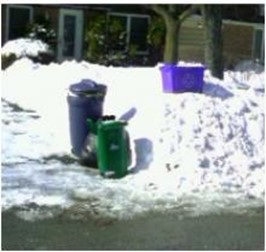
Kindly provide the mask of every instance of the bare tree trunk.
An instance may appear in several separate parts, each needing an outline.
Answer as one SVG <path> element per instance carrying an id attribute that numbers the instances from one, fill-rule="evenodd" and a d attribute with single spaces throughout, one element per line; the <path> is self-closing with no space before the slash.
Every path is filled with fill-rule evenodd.
<path id="1" fill-rule="evenodd" d="M 199 8 L 199 6 L 197 5 L 193 5 L 186 9 L 181 13 L 178 14 L 178 8 L 180 8 L 178 4 L 172 4 L 164 6 L 156 4 L 152 5 L 150 5 L 150 8 L 162 17 L 164 20 L 166 28 L 165 46 L 164 53 L 164 62 L 170 64 L 176 64 L 178 60 L 178 47 L 179 29 L 183 21 L 191 15 L 195 10 Z"/>
<path id="2" fill-rule="evenodd" d="M 223 59 L 223 49 L 222 26 L 222 7 L 219 5 L 202 5 L 202 12 L 204 21 L 205 33 L 205 63 L 211 71 L 212 75 L 218 78 L 223 79 L 223 72 L 224 68 Z"/>
<path id="3" fill-rule="evenodd" d="M 166 32 L 165 43 L 164 58 L 164 62 L 169 64 L 176 63 L 178 60 L 178 47 L 177 49 L 178 41 L 178 27 L 177 22 L 170 18 L 169 17 L 166 21 Z"/>

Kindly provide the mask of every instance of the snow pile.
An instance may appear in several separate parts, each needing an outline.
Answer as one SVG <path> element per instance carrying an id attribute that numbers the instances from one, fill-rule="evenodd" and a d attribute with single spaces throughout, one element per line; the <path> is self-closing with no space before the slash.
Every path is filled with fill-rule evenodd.
<path id="1" fill-rule="evenodd" d="M 16 54 L 16 58 L 26 57 L 28 56 L 33 57 L 37 57 L 40 53 L 44 53 L 49 52 L 49 46 L 40 40 L 27 39 L 21 38 L 22 39 L 18 39 L 7 42 L 1 49 L 1 55 L 3 56 L 7 56 L 7 57 L 12 54 Z"/>
<path id="2" fill-rule="evenodd" d="M 258 63 L 253 61 L 248 60 L 244 60 L 246 61 L 243 61 L 239 63 L 235 66 L 234 71 L 246 72 L 250 72 L 251 71 L 257 73 L 265 72 L 264 71 L 264 67 Z"/>
<path id="3" fill-rule="evenodd" d="M 169 171 L 176 170 L 180 175 L 175 178 L 179 178 L 179 183 L 175 180 L 178 186 L 182 188 L 182 183 L 186 183 L 190 190 L 197 189 L 201 186 L 210 186 L 218 188 L 224 187 L 249 189 L 256 183 L 256 188 L 252 193 L 259 197 L 262 196 L 263 190 L 264 144 L 264 114 L 261 108 L 263 107 L 263 98 L 257 98 L 256 103 L 254 101 L 234 96 L 226 99 L 216 98 L 194 94 L 182 94 L 184 95 L 174 97 L 166 103 L 165 120 L 165 125 L 161 130 L 160 138 L 161 146 L 158 156 Z M 246 186 L 245 183 L 251 184 Z"/>
<path id="4" fill-rule="evenodd" d="M 2 161 L 3 165 L 2 180 L 3 187 L 2 194 L 3 209 L 7 209 L 13 206 L 24 206 L 17 214 L 26 219 L 45 218 L 62 212 L 74 218 L 83 218 L 88 212 L 120 218 L 128 218 L 142 212 L 152 210 L 179 209 L 180 214 L 187 213 L 200 214 L 221 209 L 232 209 L 239 211 L 251 206 L 263 205 L 264 193 L 264 72 L 254 72 L 247 76 L 245 72 L 225 72 L 224 82 L 214 78 L 205 70 L 203 93 L 163 94 L 159 65 L 152 68 L 137 68 L 105 67 L 85 62 L 78 63 L 74 61 L 61 64 L 51 64 L 47 66 L 34 63 L 28 59 L 20 59 L 2 73 L 3 78 L 2 95 L 4 100 L 2 104 Z M 89 171 L 75 163 L 67 163 L 59 158 L 70 155 L 67 94 L 69 85 L 76 83 L 82 79 L 90 79 L 106 85 L 108 89 L 104 105 L 104 114 L 112 114 L 127 120 L 133 155 L 133 161 L 130 174 L 119 180 L 104 179 L 96 172 Z M 42 208 L 29 208 L 32 203 L 36 204 Z"/>

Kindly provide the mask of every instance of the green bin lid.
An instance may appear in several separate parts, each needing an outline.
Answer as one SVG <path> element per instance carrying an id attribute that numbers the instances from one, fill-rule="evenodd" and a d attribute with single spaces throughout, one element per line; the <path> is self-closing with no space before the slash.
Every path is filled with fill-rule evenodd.
<path id="1" fill-rule="evenodd" d="M 115 129 L 126 126 L 127 124 L 127 122 L 126 121 L 118 120 L 109 120 L 111 121 L 107 120 L 109 121 L 100 121 L 98 125 L 99 125 L 99 127 L 105 130 Z"/>

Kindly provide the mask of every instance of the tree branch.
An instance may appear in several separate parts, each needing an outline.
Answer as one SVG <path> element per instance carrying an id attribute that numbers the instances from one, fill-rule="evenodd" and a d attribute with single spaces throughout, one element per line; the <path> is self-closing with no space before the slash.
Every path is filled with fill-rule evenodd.
<path id="1" fill-rule="evenodd" d="M 150 4 L 150 8 L 155 12 L 161 16 L 166 20 L 168 17 L 169 19 L 169 15 L 167 9 L 165 9 L 163 5 L 156 4 L 152 4 L 151 6 Z"/>
<path id="2" fill-rule="evenodd" d="M 168 7 L 169 14 L 170 12 L 173 18 L 176 14 L 177 16 L 177 10 L 176 6 L 177 8 L 176 4 L 169 4 Z"/>
<path id="3" fill-rule="evenodd" d="M 178 19 L 178 23 L 180 24 L 186 19 L 194 12 L 197 10 L 198 10 L 202 7 L 201 6 L 200 4 L 194 4 L 191 6 L 182 13 L 179 15 Z"/>

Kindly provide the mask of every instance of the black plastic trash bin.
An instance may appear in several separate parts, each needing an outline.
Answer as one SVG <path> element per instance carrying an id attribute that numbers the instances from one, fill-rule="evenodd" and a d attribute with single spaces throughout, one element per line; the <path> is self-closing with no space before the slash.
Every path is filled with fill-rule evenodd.
<path id="1" fill-rule="evenodd" d="M 83 79 L 81 82 L 71 85 L 69 89 L 69 93 L 67 98 L 69 106 L 70 133 L 70 137 L 72 149 L 72 153 L 78 157 L 81 157 L 82 151 L 84 147 L 85 141 L 89 133 L 86 121 L 89 118 L 96 121 L 102 116 L 103 112 L 103 103 L 107 88 L 105 85 L 95 83 L 94 81 L 87 79 Z"/>

